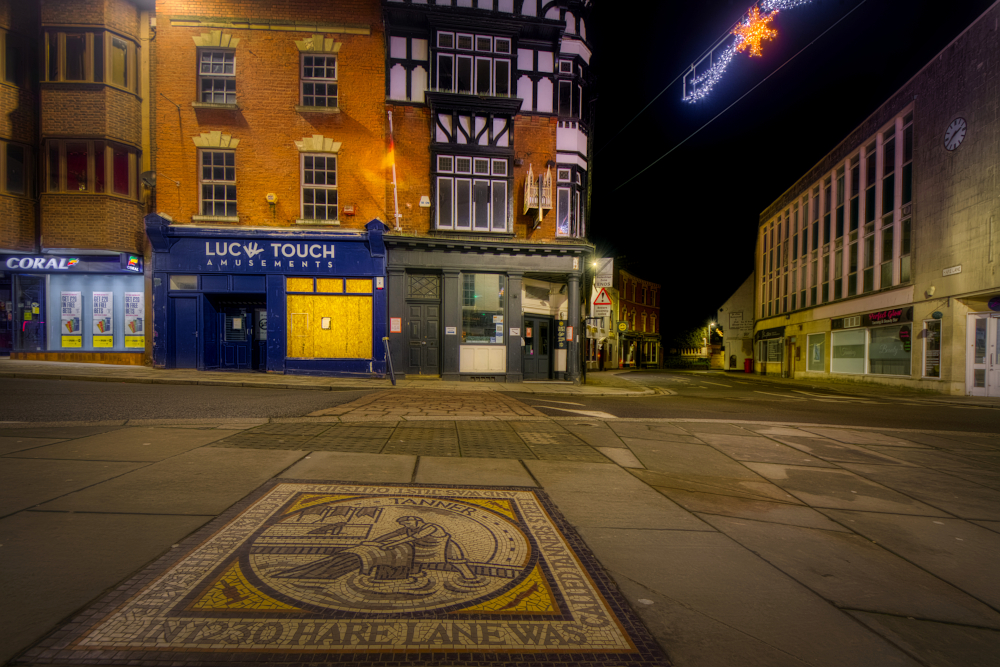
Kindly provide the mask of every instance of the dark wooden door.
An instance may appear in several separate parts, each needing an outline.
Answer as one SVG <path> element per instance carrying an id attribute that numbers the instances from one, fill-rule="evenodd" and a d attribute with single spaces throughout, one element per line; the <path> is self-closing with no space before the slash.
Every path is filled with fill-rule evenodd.
<path id="1" fill-rule="evenodd" d="M 525 344 L 522 348 L 522 367 L 524 380 L 545 380 L 551 378 L 551 370 L 553 323 L 551 318 L 532 316 L 525 314 L 523 321 L 523 329 Z"/>
<path id="2" fill-rule="evenodd" d="M 439 351 L 440 329 L 440 304 L 433 302 L 407 302 L 407 374 L 420 375 L 440 375 Z"/>
<path id="3" fill-rule="evenodd" d="M 251 350 L 253 326 L 252 311 L 248 314 L 248 308 L 231 308 L 225 308 L 221 314 L 222 324 L 220 328 L 221 337 L 220 367 L 228 369 L 247 370 L 251 368 L 252 354 Z"/>

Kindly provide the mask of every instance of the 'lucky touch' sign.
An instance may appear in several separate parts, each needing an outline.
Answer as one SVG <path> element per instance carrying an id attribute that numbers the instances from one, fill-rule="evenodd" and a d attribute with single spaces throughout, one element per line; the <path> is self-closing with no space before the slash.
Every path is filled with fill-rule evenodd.
<path id="1" fill-rule="evenodd" d="M 291 243 L 251 241 L 247 242 L 205 241 L 204 248 L 205 265 L 226 268 L 252 267 L 280 269 L 308 269 L 333 268 L 333 260 L 335 256 L 335 245 L 331 243 Z"/>

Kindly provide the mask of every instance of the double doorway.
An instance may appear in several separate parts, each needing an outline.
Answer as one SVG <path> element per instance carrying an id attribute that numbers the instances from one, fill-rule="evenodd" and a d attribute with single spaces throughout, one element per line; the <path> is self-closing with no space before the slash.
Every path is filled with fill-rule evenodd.
<path id="1" fill-rule="evenodd" d="M 975 313 L 969 315 L 968 330 L 968 363 L 967 386 L 969 395 L 978 396 L 1000 397 L 1000 313 Z"/>
<path id="2" fill-rule="evenodd" d="M 553 344 L 554 323 L 552 318 L 528 313 L 524 313 L 522 327 L 524 343 L 522 347 L 522 368 L 524 381 L 536 380 L 547 380 L 552 378 Z"/>
<path id="3" fill-rule="evenodd" d="M 247 371 L 266 371 L 267 320 L 266 301 L 262 295 L 229 295 L 221 296 L 206 294 L 171 297 L 172 331 L 169 366 L 173 368 L 194 368 Z"/>

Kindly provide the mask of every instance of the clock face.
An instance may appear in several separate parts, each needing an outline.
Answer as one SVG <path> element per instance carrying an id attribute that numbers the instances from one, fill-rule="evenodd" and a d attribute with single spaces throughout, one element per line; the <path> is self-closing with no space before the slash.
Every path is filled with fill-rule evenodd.
<path id="1" fill-rule="evenodd" d="M 947 150 L 952 151 L 958 148 L 964 139 L 967 131 L 967 124 L 964 118 L 957 118 L 951 122 L 946 130 L 944 138 L 944 145 Z"/>

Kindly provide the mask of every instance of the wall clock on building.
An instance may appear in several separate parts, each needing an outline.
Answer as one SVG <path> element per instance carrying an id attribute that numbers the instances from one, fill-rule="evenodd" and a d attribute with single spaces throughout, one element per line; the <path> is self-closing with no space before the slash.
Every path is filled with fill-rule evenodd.
<path id="1" fill-rule="evenodd" d="M 965 138 L 967 130 L 967 124 L 964 118 L 959 117 L 952 121 L 946 130 L 944 138 L 944 146 L 949 151 L 953 151 L 958 148 Z"/>

